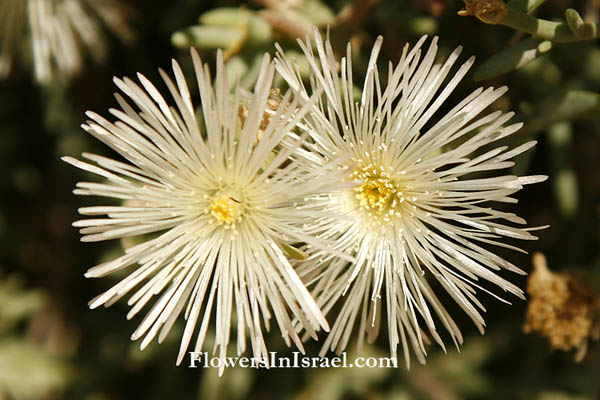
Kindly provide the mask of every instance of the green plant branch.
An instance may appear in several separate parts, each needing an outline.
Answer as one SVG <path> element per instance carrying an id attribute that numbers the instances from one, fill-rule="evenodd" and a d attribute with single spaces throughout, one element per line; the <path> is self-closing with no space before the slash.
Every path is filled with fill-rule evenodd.
<path id="1" fill-rule="evenodd" d="M 464 0 L 465 4 L 465 10 L 460 11 L 458 15 L 465 16 L 470 15 L 476 17 L 486 24 L 498 24 L 507 26 L 519 31 L 528 33 L 538 38 L 549 40 L 559 43 L 598 39 L 600 31 L 600 23 L 584 23 L 578 12 L 572 9 L 568 9 L 565 14 L 567 22 L 555 22 L 537 18 L 522 12 L 509 6 L 501 0 Z"/>

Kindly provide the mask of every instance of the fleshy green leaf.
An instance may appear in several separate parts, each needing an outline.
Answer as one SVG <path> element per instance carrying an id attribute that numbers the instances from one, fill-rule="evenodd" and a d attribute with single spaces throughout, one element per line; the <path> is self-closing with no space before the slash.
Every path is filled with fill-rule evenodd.
<path id="1" fill-rule="evenodd" d="M 565 122 L 560 122 L 551 126 L 548 132 L 549 142 L 551 157 L 549 158 L 552 170 L 552 184 L 560 212 L 563 217 L 571 218 L 575 215 L 578 205 L 578 183 L 576 174 L 569 156 L 572 152 L 572 129 L 571 125 Z"/>
<path id="2" fill-rule="evenodd" d="M 44 297 L 41 292 L 34 290 L 27 291 L 23 289 L 22 284 L 17 278 L 13 276 L 5 280 L 0 281 L 0 333 L 6 332 L 38 310 L 44 305 Z"/>
<path id="3" fill-rule="evenodd" d="M 548 41 L 543 41 L 533 38 L 527 38 L 513 46 L 505 49 L 497 53 L 482 64 L 476 71 L 473 78 L 477 81 L 493 78 L 520 68 L 541 56 L 552 48 L 552 42 Z"/>
<path id="4" fill-rule="evenodd" d="M 65 363 L 58 359 L 45 354 L 42 349 L 34 345 L 15 338 L 6 338 L 0 341 L 0 398 L 2 393 L 7 394 L 12 398 L 22 400 L 34 400 L 46 398 L 52 393 L 56 394 L 57 391 L 66 386 L 73 376 L 73 372 Z"/>
<path id="5" fill-rule="evenodd" d="M 192 46 L 202 49 L 214 49 L 219 48 L 224 49 L 228 49 L 233 47 L 241 41 L 245 37 L 246 33 L 239 28 L 219 26 L 206 26 L 193 26 L 176 32 L 172 35 L 171 40 L 173 45 L 180 48 L 186 48 Z"/>
<path id="6" fill-rule="evenodd" d="M 282 242 L 278 244 L 281 246 L 280 247 L 286 256 L 292 259 L 297 260 L 303 260 L 307 258 L 308 254 L 303 251 L 299 249 Z"/>
<path id="7" fill-rule="evenodd" d="M 199 21 L 201 25 L 206 25 L 233 27 L 241 27 L 246 25 L 252 17 L 252 13 L 250 11 L 238 8 L 222 7 L 224 8 L 217 8 L 206 12 L 200 16 Z"/>

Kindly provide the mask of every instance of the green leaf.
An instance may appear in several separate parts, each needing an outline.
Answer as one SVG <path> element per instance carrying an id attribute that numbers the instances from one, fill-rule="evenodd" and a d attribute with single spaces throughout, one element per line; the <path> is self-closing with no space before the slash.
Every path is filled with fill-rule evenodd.
<path id="1" fill-rule="evenodd" d="M 291 246 L 285 243 L 281 242 L 279 245 L 281 249 L 287 257 L 292 259 L 295 260 L 303 260 L 307 258 L 308 254 L 301 250 L 297 248 Z"/>
<path id="2" fill-rule="evenodd" d="M 552 185 L 557 201 L 560 214 L 566 218 L 571 218 L 576 214 L 578 206 L 578 180 L 570 156 L 572 153 L 572 128 L 570 124 L 565 122 L 559 122 L 551 126 L 548 131 L 550 154 L 549 160 L 550 160 L 552 172 Z"/>
<path id="3" fill-rule="evenodd" d="M 51 394 L 55 394 L 54 398 L 61 398 L 56 395 L 58 391 L 66 386 L 73 378 L 73 371 L 60 359 L 44 354 L 43 349 L 19 339 L 15 338 L 5 338 L 0 341 L 0 398 L 3 392 L 12 398 L 22 400 L 47 398 Z"/>
<path id="4" fill-rule="evenodd" d="M 246 25 L 252 17 L 252 13 L 250 11 L 238 8 L 222 7 L 224 8 L 217 8 L 206 12 L 200 16 L 199 21 L 201 25 L 206 25 L 233 27 L 242 27 Z"/>
<path id="5" fill-rule="evenodd" d="M 438 22 L 435 18 L 429 17 L 420 16 L 416 16 L 411 18 L 409 22 L 409 28 L 412 33 L 419 35 L 430 35 L 435 34 L 438 30 Z"/>
<path id="6" fill-rule="evenodd" d="M 25 319 L 37 311 L 43 306 L 45 298 L 41 292 L 36 290 L 31 290 L 27 291 L 23 289 L 23 284 L 17 277 L 13 276 L 0 282 L 0 333 L 4 333 L 10 330 L 17 324 Z"/>
<path id="7" fill-rule="evenodd" d="M 270 43 L 274 40 L 273 37 L 273 30 L 270 24 L 265 21 L 265 20 L 258 16 L 252 16 L 248 22 L 248 34 L 250 43 L 256 45 Z"/>
<path id="8" fill-rule="evenodd" d="M 307 16 L 310 21 L 317 27 L 323 27 L 335 24 L 335 16 L 331 9 L 325 4 L 318 0 L 306 0 L 301 3 L 301 7 L 299 10 L 303 15 Z"/>
<path id="9" fill-rule="evenodd" d="M 172 43 L 175 47 L 184 48 L 192 46 L 202 49 L 228 49 L 233 47 L 246 37 L 246 32 L 239 28 L 220 26 L 206 26 L 194 26 L 175 32 L 171 38 Z"/>
<path id="10" fill-rule="evenodd" d="M 582 90 L 572 90 L 565 93 L 556 99 L 554 110 L 550 116 L 554 121 L 562 119 L 569 120 L 600 109 L 600 94 L 594 92 Z M 548 118 L 549 114 L 542 117 L 544 118 Z"/>
<path id="11" fill-rule="evenodd" d="M 594 92 L 581 90 L 570 90 L 544 100 L 536 109 L 535 113 L 538 117 L 527 120 L 518 137 L 520 141 L 535 139 L 540 133 L 545 131 L 549 126 L 559 121 L 571 121 L 600 110 L 600 95 Z M 519 175 L 525 174 L 533 153 L 532 151 L 519 155 L 515 160 L 516 164 L 512 169 L 512 173 Z"/>
<path id="12" fill-rule="evenodd" d="M 533 61 L 541 56 L 552 48 L 552 43 L 549 41 L 544 41 L 530 37 L 522 41 L 511 47 L 505 49 L 499 52 L 487 60 L 475 71 L 474 78 L 477 81 L 488 79 L 499 76 L 522 67 Z"/>
<path id="13" fill-rule="evenodd" d="M 580 39 L 593 39 L 596 35 L 596 25 L 591 23 L 585 23 L 583 19 L 577 11 L 573 9 L 567 9 L 565 13 L 565 18 L 569 27 L 575 36 Z"/>
<path id="14" fill-rule="evenodd" d="M 559 121 L 570 121 L 600 110 L 600 94 L 594 92 L 582 90 L 570 90 L 558 94 L 542 101 L 540 105 L 536 109 L 535 113 L 538 117 L 530 119 L 521 130 L 521 136 L 525 136 L 532 139 L 552 124 Z"/>

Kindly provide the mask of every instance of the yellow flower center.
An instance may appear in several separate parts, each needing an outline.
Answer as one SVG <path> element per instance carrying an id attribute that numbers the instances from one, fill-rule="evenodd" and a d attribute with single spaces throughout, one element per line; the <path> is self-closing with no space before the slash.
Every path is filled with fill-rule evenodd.
<path id="1" fill-rule="evenodd" d="M 213 201 L 209 208 L 211 214 L 215 219 L 218 225 L 223 225 L 227 228 L 234 226 L 236 222 L 242 214 L 242 203 L 231 196 L 219 195 Z"/>
<path id="2" fill-rule="evenodd" d="M 375 215 L 384 217 L 387 221 L 390 215 L 399 214 L 399 203 L 403 201 L 402 193 L 398 190 L 398 186 L 394 181 L 390 172 L 383 167 L 369 163 L 355 170 L 350 174 L 350 178 L 354 180 L 361 180 L 361 184 L 353 188 L 354 193 L 354 197 L 358 202 L 360 208 L 366 210 Z M 398 200 L 400 196 L 401 200 Z"/>

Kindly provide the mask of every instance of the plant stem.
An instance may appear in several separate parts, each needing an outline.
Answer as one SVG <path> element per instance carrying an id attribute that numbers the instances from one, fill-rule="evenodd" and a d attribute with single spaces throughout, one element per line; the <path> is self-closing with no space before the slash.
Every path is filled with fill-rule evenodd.
<path id="1" fill-rule="evenodd" d="M 485 23 L 505 25 L 517 30 L 528 33 L 538 38 L 560 43 L 565 42 L 574 42 L 586 40 L 591 40 L 600 38 L 600 23 L 585 23 L 578 21 L 581 19 L 576 11 L 571 9 L 567 10 L 566 16 L 570 23 L 549 21 L 531 16 L 509 6 L 500 0 L 464 0 L 466 9 L 458 13 L 462 16 L 471 15 L 476 17 Z"/>
<path id="2" fill-rule="evenodd" d="M 517 30 L 525 32 L 542 39 L 546 39 L 555 42 L 574 42 L 584 40 L 590 40 L 599 38 L 598 33 L 600 28 L 598 23 L 595 23 L 595 33 L 589 37 L 577 37 L 565 22 L 555 22 L 537 18 L 508 8 L 507 14 L 500 20 L 499 24 L 507 26 Z"/>

